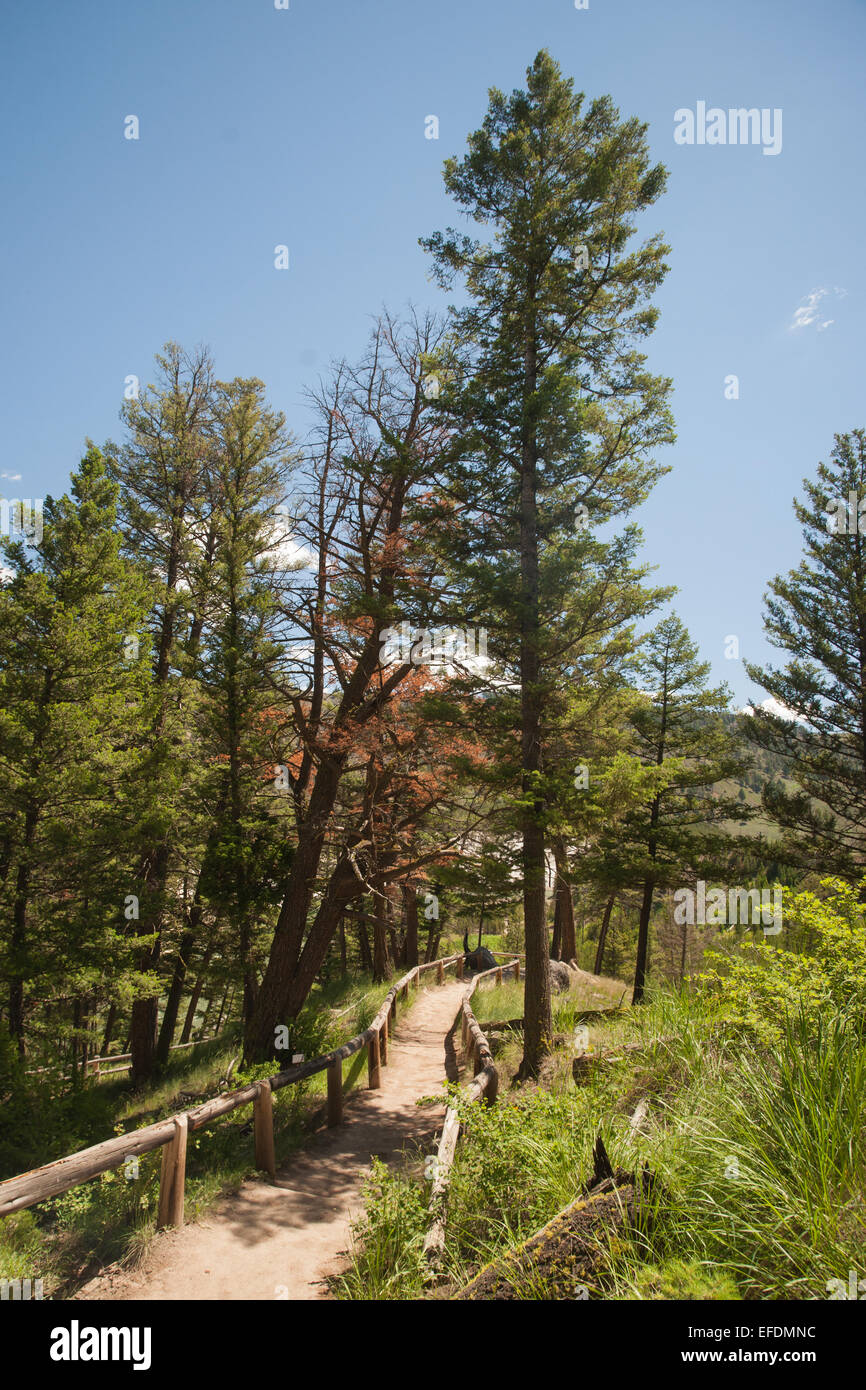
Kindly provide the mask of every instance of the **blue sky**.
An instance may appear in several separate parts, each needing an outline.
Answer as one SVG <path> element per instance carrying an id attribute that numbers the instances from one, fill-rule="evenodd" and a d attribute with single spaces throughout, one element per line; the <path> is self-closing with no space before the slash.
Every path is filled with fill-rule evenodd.
<path id="1" fill-rule="evenodd" d="M 683 0 L 591 0 L 583 11 L 570 0 L 294 0 L 282 11 L 270 0 L 152 0 L 147 4 L 45 2 L 5 8 L 0 23 L 4 203 L 0 382 L 4 393 L 0 491 L 10 498 L 61 493 L 88 437 L 120 436 L 118 414 L 126 375 L 151 379 L 153 355 L 167 339 L 210 345 L 220 376 L 259 375 L 298 435 L 309 424 L 302 391 L 334 357 L 358 353 L 381 306 L 444 306 L 417 238 L 456 219 L 441 182 L 441 163 L 483 119 L 488 86 L 519 87 L 534 53 L 546 46 L 588 97 L 609 92 L 623 113 L 648 121 L 652 154 L 670 169 L 669 188 L 645 226 L 663 230 L 673 249 L 649 364 L 674 379 L 678 443 L 664 455 L 672 469 L 637 516 L 659 581 L 678 585 L 677 610 L 740 702 L 753 692 L 739 662 L 724 657 L 725 637 L 736 634 L 741 656 L 765 660 L 760 601 L 769 577 L 798 563 L 801 538 L 789 504 L 803 477 L 830 453 L 833 434 L 866 424 L 863 402 L 863 136 L 866 87 L 862 79 L 866 10 L 861 0 L 819 6 L 804 0 L 738 0 L 722 5 Z M 706 106 L 782 109 L 782 151 L 773 157 L 756 145 L 678 145 L 673 113 Z M 290 247 L 289 271 L 274 269 L 274 246 Z M 139 140 L 124 139 L 124 117 L 139 117 Z M 425 116 L 439 116 L 439 140 L 425 139 Z M 727 375 L 739 378 L 739 399 L 724 398 Z"/>

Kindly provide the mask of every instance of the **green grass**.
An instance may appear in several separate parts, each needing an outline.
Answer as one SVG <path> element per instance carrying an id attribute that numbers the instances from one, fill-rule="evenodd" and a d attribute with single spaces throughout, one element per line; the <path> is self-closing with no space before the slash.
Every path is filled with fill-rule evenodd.
<path id="1" fill-rule="evenodd" d="M 592 1144 L 601 1132 L 613 1163 L 634 1172 L 646 1162 L 659 1179 L 649 1236 L 612 1245 L 590 1298 L 654 1300 L 824 1299 L 835 1278 L 847 1284 L 849 1269 L 866 1275 L 866 1049 L 860 1017 L 842 1007 L 789 1018 L 771 1044 L 720 1018 L 712 1001 L 698 994 L 657 991 L 638 1009 L 591 1022 L 590 1041 L 614 1059 L 594 1068 L 584 1086 L 573 1086 L 568 1045 L 548 1060 L 538 1084 L 511 1084 L 522 1051 L 517 1034 L 496 1045 L 501 1088 L 496 1106 L 468 1109 L 451 1183 L 443 1274 L 449 1290 L 460 1288 L 481 1266 L 525 1239 L 576 1197 L 590 1169 Z M 422 1298 L 431 1296 L 422 1253 L 429 1188 L 416 1164 L 389 1171 L 381 1164 L 369 1183 L 365 1213 L 356 1226 L 351 1266 L 335 1291 L 343 1298 Z M 475 994 L 476 1015 L 488 1021 L 521 1014 L 518 986 L 509 984 Z M 557 1028 L 577 1012 L 575 1000 L 557 997 Z M 647 1102 L 646 1120 L 635 1134 L 629 1118 L 640 1100 Z M 545 1298 L 544 1279 L 536 1278 L 521 1292 L 525 1298 Z M 626 1041 L 641 1043 L 639 1051 L 617 1051 Z"/>

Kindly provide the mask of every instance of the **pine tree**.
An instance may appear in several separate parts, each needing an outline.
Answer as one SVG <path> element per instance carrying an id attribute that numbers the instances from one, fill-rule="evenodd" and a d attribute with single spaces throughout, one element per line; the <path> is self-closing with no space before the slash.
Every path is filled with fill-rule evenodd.
<path id="1" fill-rule="evenodd" d="M 211 619 L 207 627 L 200 663 L 203 755 L 209 766 L 206 792 L 215 824 L 202 872 L 202 894 L 232 922 L 243 989 L 243 1019 L 248 1023 L 258 989 L 253 959 L 253 933 L 263 908 L 278 898 L 291 860 L 293 829 L 285 814 L 278 813 L 285 803 L 274 795 L 274 762 L 269 756 L 269 717 L 274 704 L 274 676 L 284 649 L 278 639 L 281 574 L 284 564 L 279 518 L 286 513 L 288 484 L 293 458 L 282 417 L 266 408 L 263 384 L 251 379 L 216 384 L 213 417 L 213 450 L 210 468 L 213 503 L 208 516 L 215 539 L 210 591 Z"/>
<path id="2" fill-rule="evenodd" d="M 859 429 L 835 437 L 829 463 L 819 463 L 816 480 L 804 479 L 805 499 L 793 501 L 795 513 L 803 529 L 805 555 L 798 568 L 770 582 L 764 622 L 769 643 L 789 655 L 784 668 L 744 663 L 749 676 L 777 702 L 777 708 L 757 706 L 743 724 L 747 737 L 767 752 L 784 757 L 795 788 L 770 775 L 762 791 L 765 813 L 784 829 L 782 856 L 797 867 L 835 873 L 858 882 L 866 865 L 866 504 L 866 431 Z"/>
<path id="3" fill-rule="evenodd" d="M 197 699 L 191 673 L 208 613 L 215 538 L 207 517 L 212 502 L 208 471 L 211 450 L 214 391 L 212 362 L 204 349 L 189 354 L 171 342 L 157 358 L 158 380 L 136 399 L 125 403 L 122 414 L 129 436 L 121 448 L 109 443 L 104 446 L 112 477 L 119 484 L 124 551 L 151 583 L 152 605 L 148 620 L 152 647 L 153 717 L 147 740 L 148 762 L 141 790 L 141 811 L 137 832 L 139 859 L 136 889 L 140 910 L 135 932 L 139 940 L 139 969 L 148 978 L 159 968 L 165 931 L 182 904 L 182 884 L 171 884 L 172 873 L 188 867 L 183 861 L 208 831 L 194 823 L 197 814 L 195 786 L 203 764 L 190 722 L 188 703 Z M 149 1080 L 156 1065 L 158 994 L 138 996 L 132 1005 L 132 1082 L 137 1086 Z"/>
<path id="4" fill-rule="evenodd" d="M 453 361 L 443 360 L 438 401 L 454 432 L 450 477 L 452 562 L 461 566 L 472 612 L 489 615 L 496 657 L 507 663 L 513 641 L 518 649 L 522 858 L 526 955 L 524 1075 L 536 1072 L 552 1036 L 545 901 L 545 804 L 540 782 L 547 664 L 561 634 L 543 616 L 546 565 L 578 584 L 588 539 L 574 520 L 607 521 L 640 502 L 660 472 L 650 454 L 673 436 L 665 400 L 670 383 L 651 376 L 634 344 L 652 331 L 657 314 L 647 301 L 664 276 L 666 248 L 658 236 L 628 251 L 636 214 L 654 203 L 664 188 L 665 170 L 649 163 L 645 127 L 635 120 L 621 121 L 609 97 L 587 105 L 546 52 L 540 52 L 527 73 L 527 89 L 507 97 L 494 88 L 482 128 L 470 136 L 467 156 L 445 162 L 445 187 L 489 237 L 481 241 L 451 230 L 426 239 L 443 286 L 460 277 L 472 302 L 453 314 Z"/>
<path id="5" fill-rule="evenodd" d="M 9 1029 L 23 1056 L 30 1017 L 37 1006 L 72 999 L 79 1038 L 85 1031 L 86 1019 L 107 996 L 129 998 L 138 985 L 129 955 L 124 908 L 135 891 L 128 842 L 136 820 L 135 788 L 142 772 L 137 736 L 148 715 L 146 669 L 149 647 L 139 640 L 147 610 L 148 588 L 122 555 L 116 526 L 117 487 L 108 479 L 102 455 L 92 445 L 72 479 L 71 495 L 45 499 L 43 539 L 33 547 L 7 540 L 3 546 L 12 574 L 0 590 L 0 763 L 3 785 L 2 846 L 2 972 L 7 988 Z"/>
<path id="6" fill-rule="evenodd" d="M 624 841 L 637 852 L 632 865 L 643 881 L 639 924 L 633 1002 L 642 1001 L 647 975 L 650 925 L 655 889 L 680 884 L 684 875 L 710 872 L 722 862 L 731 840 L 718 826 L 745 813 L 734 796 L 708 795 L 714 784 L 743 774 L 748 762 L 722 719 L 731 699 L 725 686 L 707 688 L 710 663 L 698 661 L 698 650 L 678 617 L 671 614 L 649 635 L 637 671 L 645 699 L 631 714 L 637 748 L 644 762 L 673 773 L 667 786 L 661 788 L 643 810 L 628 817 Z"/>

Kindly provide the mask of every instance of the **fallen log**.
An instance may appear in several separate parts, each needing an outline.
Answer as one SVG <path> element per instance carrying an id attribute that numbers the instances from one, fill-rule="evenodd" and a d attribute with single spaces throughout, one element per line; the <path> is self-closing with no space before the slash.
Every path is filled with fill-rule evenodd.
<path id="1" fill-rule="evenodd" d="M 611 1236 L 646 1230 L 651 1209 L 648 1200 L 656 1181 L 646 1168 L 639 1176 L 619 1169 L 612 1171 L 601 1146 L 604 1162 L 599 1163 L 598 1144 L 596 1148 L 596 1168 L 590 1189 L 520 1245 L 488 1264 L 454 1297 L 459 1301 L 518 1301 L 537 1295 L 542 1289 L 544 1299 L 562 1301 L 588 1298 L 588 1290 L 605 1266 Z"/>

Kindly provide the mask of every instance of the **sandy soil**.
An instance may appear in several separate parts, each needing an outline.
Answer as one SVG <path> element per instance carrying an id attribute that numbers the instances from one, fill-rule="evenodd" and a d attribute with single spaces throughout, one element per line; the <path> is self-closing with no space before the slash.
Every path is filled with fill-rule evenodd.
<path id="1" fill-rule="evenodd" d="M 455 981 L 423 989 L 395 1029 L 380 1091 L 359 1090 L 346 1099 L 343 1125 L 321 1130 L 277 1173 L 275 1183 L 253 1180 L 209 1210 L 207 1220 L 157 1235 L 142 1264 L 133 1271 L 106 1269 L 76 1294 L 82 1300 L 188 1300 L 317 1299 L 328 1297 L 324 1279 L 342 1269 L 350 1239 L 350 1222 L 360 1209 L 362 1181 L 374 1156 L 387 1160 L 417 1146 L 432 1154 L 445 1109 L 413 1104 L 418 1097 L 437 1092 L 447 1075 L 456 1079 L 450 1030 L 465 986 Z"/>

